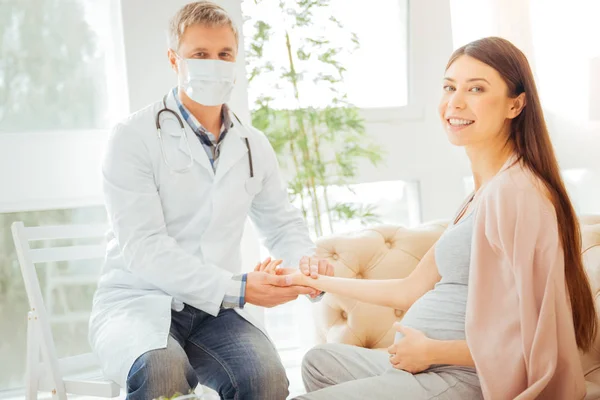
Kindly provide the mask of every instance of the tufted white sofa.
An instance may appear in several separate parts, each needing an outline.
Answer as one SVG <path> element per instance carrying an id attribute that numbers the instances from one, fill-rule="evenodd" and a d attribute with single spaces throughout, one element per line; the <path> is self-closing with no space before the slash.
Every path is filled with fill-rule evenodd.
<path id="1" fill-rule="evenodd" d="M 328 259 L 335 267 L 336 276 L 360 279 L 394 279 L 408 276 L 428 249 L 435 243 L 447 226 L 447 221 L 429 223 L 414 229 L 409 229 L 398 226 L 379 226 L 350 233 L 322 238 L 318 242 L 317 254 Z M 368 348 L 383 349 L 392 344 L 395 332 L 392 326 L 395 321 L 401 320 L 403 315 L 402 311 L 358 302 L 352 299 L 326 294 L 321 302 L 315 306 L 315 315 L 318 341 L 322 343 L 344 343 Z M 580 218 L 583 242 L 582 251 L 585 265 L 596 301 L 598 312 L 600 312 L 600 216 L 585 216 Z M 591 351 L 580 355 L 588 383 L 588 395 L 585 399 L 600 399 L 600 333 Z"/>

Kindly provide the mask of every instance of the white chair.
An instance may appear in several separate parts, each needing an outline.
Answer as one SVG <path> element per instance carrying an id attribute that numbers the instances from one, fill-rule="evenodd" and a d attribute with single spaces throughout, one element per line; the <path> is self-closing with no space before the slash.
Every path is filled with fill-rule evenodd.
<path id="1" fill-rule="evenodd" d="M 38 391 L 51 392 L 53 399 L 67 400 L 67 394 L 112 398 L 120 395 L 120 389 L 117 384 L 102 377 L 97 359 L 90 353 L 58 359 L 51 329 L 49 314 L 45 306 L 36 270 L 35 264 L 65 261 L 103 259 L 105 255 L 105 244 L 92 245 L 58 246 L 32 249 L 29 242 L 45 240 L 104 238 L 108 227 L 101 225 L 82 225 L 25 227 L 22 222 L 14 222 L 11 227 L 15 246 L 30 306 L 28 314 L 26 382 L 26 400 L 37 399 Z M 63 285 L 76 284 L 81 280 L 89 283 L 89 277 L 64 277 Z"/>

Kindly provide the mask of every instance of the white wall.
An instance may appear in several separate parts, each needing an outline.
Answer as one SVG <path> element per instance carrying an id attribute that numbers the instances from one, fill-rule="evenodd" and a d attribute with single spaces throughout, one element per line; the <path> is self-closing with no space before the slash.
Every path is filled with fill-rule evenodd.
<path id="1" fill-rule="evenodd" d="M 600 102 L 594 86 L 600 79 L 600 69 L 595 61 L 600 59 L 600 27 L 597 23 L 596 17 L 600 11 L 600 3 L 583 0 L 573 0 L 567 4 L 561 0 L 450 0 L 455 48 L 482 37 L 492 35 L 504 37 L 512 42 L 526 54 L 534 73 L 545 116 L 560 166 L 562 170 L 582 169 L 587 171 L 580 178 L 566 180 L 578 213 L 600 213 L 600 157 L 596 154 L 600 147 L 600 124 L 595 120 L 595 110 L 600 109 Z"/>
<path id="2" fill-rule="evenodd" d="M 30 210 L 60 209 L 100 204 L 102 201 L 100 193 L 101 181 L 98 169 L 101 159 L 101 150 L 104 146 L 107 131 L 57 131 L 53 132 L 19 133 L 15 134 L 0 134 L 0 179 L 2 190 L 0 194 L 0 213 Z"/>
<path id="3" fill-rule="evenodd" d="M 453 46 L 457 48 L 471 41 L 488 36 L 500 36 L 509 40 L 522 50 L 531 59 L 533 52 L 533 46 L 530 19 L 531 8 L 529 0 L 449 0 L 451 8 L 451 16 L 453 27 Z"/>
<path id="4" fill-rule="evenodd" d="M 590 120 L 597 122 L 600 126 L 600 53 L 597 57 L 593 58 L 590 62 L 590 71 L 591 75 L 590 90 L 589 108 Z"/>
<path id="5" fill-rule="evenodd" d="M 410 2 L 409 65 L 409 106 L 401 109 L 377 110 L 365 110 L 364 115 L 367 121 L 366 129 L 387 152 L 386 164 L 376 168 L 365 164 L 360 177 L 360 181 L 396 180 L 401 179 L 418 180 L 420 184 L 422 205 L 421 210 L 423 221 L 450 217 L 463 198 L 462 177 L 469 173 L 468 162 L 462 151 L 453 147 L 448 143 L 437 114 L 438 99 L 441 92 L 440 86 L 446 63 L 452 51 L 452 40 L 449 5 L 447 0 L 420 0 Z M 386 88 L 374 88 L 374 90 L 386 90 Z"/>
<path id="6" fill-rule="evenodd" d="M 465 195 L 463 178 L 470 175 L 470 165 L 464 151 L 449 145 L 437 114 L 437 107 L 441 92 L 441 83 L 446 62 L 454 49 L 472 40 L 491 35 L 507 37 L 528 55 L 533 68 L 548 70 L 558 60 L 550 58 L 558 56 L 565 65 L 546 81 L 538 79 L 538 84 L 546 84 L 546 103 L 550 103 L 549 95 L 558 95 L 558 107 L 545 109 L 545 113 L 561 169 L 587 169 L 578 182 L 567 182 L 577 209 L 580 213 L 600 213 L 600 121 L 596 120 L 600 106 L 597 91 L 591 90 L 583 92 L 573 92 L 580 86 L 589 87 L 578 80 L 582 66 L 574 62 L 568 46 L 575 43 L 574 38 L 569 38 L 560 50 L 564 55 L 549 53 L 553 43 L 548 43 L 548 52 L 542 54 L 539 44 L 543 39 L 535 36 L 528 27 L 532 14 L 543 17 L 529 2 L 538 0 L 420 0 L 411 2 L 410 52 L 410 105 L 402 109 L 378 110 L 364 110 L 367 132 L 375 138 L 388 154 L 384 164 L 377 169 L 365 164 L 359 178 L 362 182 L 404 179 L 421 181 L 422 221 L 451 217 Z M 591 84 L 597 86 L 600 81 L 600 42 L 596 42 L 598 47 L 596 60 L 590 62 Z M 585 104 L 586 115 L 565 112 L 566 108 L 576 101 Z M 588 25 L 588 37 L 595 37 L 589 29 L 599 29 L 586 21 Z M 546 0 L 539 0 L 540 6 L 547 6 Z M 564 2 L 555 6 L 564 11 Z"/>

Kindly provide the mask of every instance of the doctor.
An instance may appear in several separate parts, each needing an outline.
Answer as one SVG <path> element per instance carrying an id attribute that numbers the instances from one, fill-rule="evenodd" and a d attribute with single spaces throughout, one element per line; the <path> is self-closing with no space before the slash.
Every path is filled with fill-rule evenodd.
<path id="1" fill-rule="evenodd" d="M 90 342 L 102 365 L 105 375 L 127 388 L 127 400 L 149 399 L 189 392 L 199 383 L 215 389 L 223 399 L 280 400 L 288 396 L 288 381 L 276 350 L 261 328 L 243 308 L 245 303 L 271 307 L 295 299 L 299 294 L 318 295 L 313 289 L 289 285 L 284 275 L 277 276 L 258 271 L 242 274 L 240 243 L 246 218 L 250 216 L 271 253 L 287 266 L 297 266 L 302 257 L 313 254 L 314 247 L 300 213 L 289 204 L 274 151 L 264 134 L 241 122 L 227 106 L 235 79 L 234 70 L 238 46 L 238 32 L 225 10 L 212 3 L 203 1 L 185 5 L 173 18 L 170 25 L 171 47 L 168 51 L 169 61 L 178 78 L 178 85 L 159 101 L 135 113 L 116 126 L 110 138 L 103 164 L 104 193 L 111 229 L 106 260 L 95 296 L 90 325 Z M 311 258 L 310 272 L 333 275 L 333 268 L 324 261 Z M 279 261 L 266 260 L 265 264 L 277 265 Z"/>

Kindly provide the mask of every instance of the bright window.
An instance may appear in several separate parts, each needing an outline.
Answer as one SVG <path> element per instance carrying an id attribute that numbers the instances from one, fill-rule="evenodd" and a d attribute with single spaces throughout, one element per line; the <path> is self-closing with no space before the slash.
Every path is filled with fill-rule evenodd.
<path id="1" fill-rule="evenodd" d="M 116 52 L 112 45 L 114 41 L 111 14 L 118 3 L 114 0 L 106 1 L 60 0 L 39 2 L 12 0 L 0 1 L 0 56 L 0 133 L 12 133 L 16 132 L 108 128 L 114 120 L 113 113 L 119 113 L 107 100 L 115 91 L 116 73 L 110 66 L 115 64 Z M 115 104 L 121 104 L 116 97 Z"/>
<path id="2" fill-rule="evenodd" d="M 45 185 L 44 177 L 61 176 L 59 165 L 74 169 L 78 168 L 84 182 L 94 181 L 98 170 L 81 169 L 81 161 L 90 155 L 79 151 L 85 147 L 95 155 L 99 152 L 95 137 L 90 139 L 89 131 L 107 129 L 125 112 L 122 79 L 117 56 L 121 39 L 119 29 L 115 29 L 116 13 L 119 6 L 118 0 L 54 0 L 36 1 L 0 0 L 0 135 L 4 172 L 0 174 L 0 302 L 0 386 L 0 391 L 23 386 L 25 366 L 25 345 L 28 304 L 9 226 L 15 221 L 23 221 L 27 226 L 106 222 L 105 207 L 94 202 L 62 197 L 65 192 L 81 192 L 80 183 L 61 182 L 62 186 L 76 188 L 68 191 L 58 185 Z M 80 265 L 58 263 L 37 266 L 39 277 L 52 321 L 52 327 L 59 357 L 90 350 L 87 341 L 88 316 L 99 266 L 94 266 L 87 278 L 78 277 L 79 284 L 56 284 L 67 281 L 61 278 L 80 272 Z M 64 132 L 74 133 L 76 138 L 56 150 L 56 143 Z M 53 162 L 40 162 L 42 155 Z M 23 176 L 33 176 L 40 182 L 35 182 Z M 40 189 L 44 198 L 38 196 Z"/>
<path id="3" fill-rule="evenodd" d="M 575 168 L 571 169 L 566 169 L 561 172 L 569 195 L 576 212 L 579 215 L 600 214 L 600 205 L 597 200 L 600 196 L 600 175 L 596 170 L 583 168 Z"/>
<path id="4" fill-rule="evenodd" d="M 353 231 L 375 224 L 381 223 L 413 227 L 421 223 L 419 187 L 418 182 L 400 181 L 380 181 L 343 186 L 329 186 L 328 191 L 329 202 L 333 205 L 338 205 L 337 210 L 332 213 L 332 223 L 333 233 Z M 332 233 L 330 229 L 323 229 L 327 234 Z M 328 218 L 324 214 L 323 219 Z"/>
<path id="5" fill-rule="evenodd" d="M 376 6 L 357 0 L 331 0 L 328 7 L 316 7 L 310 18 L 316 23 L 309 29 L 287 29 L 290 34 L 290 42 L 293 49 L 307 48 L 307 38 L 324 38 L 333 46 L 342 49 L 337 58 L 345 68 L 343 88 L 347 94 L 349 102 L 362 108 L 399 107 L 407 104 L 408 0 L 378 0 Z M 291 25 L 290 16 L 280 10 L 278 0 L 257 1 L 247 0 L 242 3 L 243 12 L 247 19 L 243 27 L 247 46 L 256 32 L 255 21 L 262 20 L 271 26 L 271 39 L 265 47 L 261 61 L 272 63 L 273 69 L 258 76 L 249 86 L 249 96 L 251 107 L 260 96 L 273 96 L 272 108 L 292 108 L 297 106 L 291 86 L 281 76 L 284 71 L 289 69 L 289 60 L 286 48 L 285 30 Z M 332 73 L 314 60 L 314 54 L 307 60 L 301 60 L 293 50 L 293 60 L 296 70 L 304 76 L 299 86 L 300 104 L 304 107 L 321 107 L 329 104 L 332 95 L 324 85 L 315 84 L 313 80 L 319 73 Z M 333 16 L 344 26 L 343 33 L 331 33 L 329 21 Z M 350 32 L 355 34 L 361 46 L 351 54 L 345 54 L 353 45 L 347 41 Z M 251 72 L 256 63 L 250 61 L 247 70 Z"/>
<path id="6" fill-rule="evenodd" d="M 585 131 L 585 127 L 573 128 L 573 121 L 588 121 L 592 116 L 592 110 L 597 107 L 598 97 L 591 87 L 591 83 L 600 79 L 600 70 L 596 61 L 600 56 L 600 26 L 597 22 L 597 17 L 600 13 L 600 2 L 576 0 L 567 3 L 539 0 L 531 0 L 531 30 L 534 49 L 534 67 L 541 98 L 547 117 L 553 118 L 554 133 L 563 134 L 563 132 L 555 132 L 559 129 L 569 130 L 568 135 L 580 135 Z"/>

